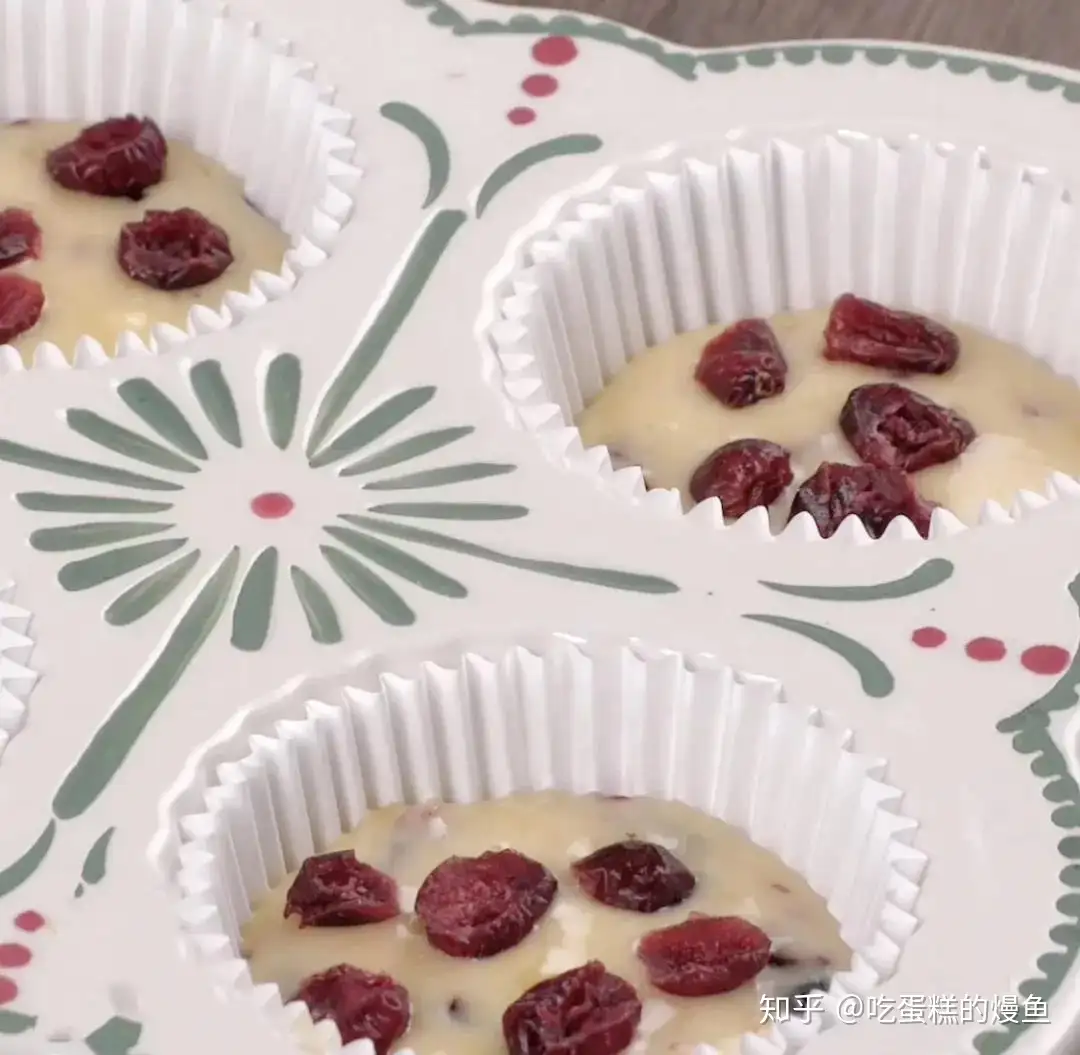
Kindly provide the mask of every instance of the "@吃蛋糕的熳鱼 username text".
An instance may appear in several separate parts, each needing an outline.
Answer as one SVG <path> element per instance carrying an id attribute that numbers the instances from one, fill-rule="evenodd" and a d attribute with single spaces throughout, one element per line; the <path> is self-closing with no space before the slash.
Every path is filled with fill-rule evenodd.
<path id="1" fill-rule="evenodd" d="M 969 994 L 901 994 L 897 996 L 848 994 L 833 997 L 818 988 L 785 996 L 763 995 L 760 1002 L 761 1024 L 804 1020 L 816 1014 L 826 1014 L 842 1023 L 874 1021 L 884 1024 L 951 1025 L 976 1025 L 985 1026 L 1049 1022 L 1047 1003 L 1039 998 L 1008 995 L 985 997 Z"/>

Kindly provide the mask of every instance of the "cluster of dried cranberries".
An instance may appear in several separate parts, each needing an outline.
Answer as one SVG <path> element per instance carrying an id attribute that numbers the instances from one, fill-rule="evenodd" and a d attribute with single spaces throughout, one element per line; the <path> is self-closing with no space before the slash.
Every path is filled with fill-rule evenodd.
<path id="1" fill-rule="evenodd" d="M 77 137 L 47 153 L 44 168 L 53 182 L 64 189 L 103 197 L 141 199 L 147 190 L 164 179 L 167 153 L 166 139 L 154 121 L 130 115 L 104 121 L 83 129 Z M 219 277 L 233 261 L 228 235 L 195 209 L 181 209 L 173 211 L 149 210 L 141 221 L 123 225 L 118 241 L 117 262 L 127 276 L 145 285 L 162 290 L 179 290 L 201 286 Z M 15 272 L 0 274 L 0 346 L 13 340 L 37 324 L 46 302 L 41 283 Z M 33 216 L 24 209 L 10 208 L 0 211 L 0 271 L 41 256 L 42 233 Z"/>
<path id="2" fill-rule="evenodd" d="M 872 537 L 879 538 L 893 518 L 907 516 L 924 537 L 928 535 L 933 507 L 917 495 L 907 474 L 955 460 L 974 440 L 976 431 L 963 416 L 895 382 L 862 385 L 851 392 L 839 418 L 839 427 L 863 464 L 823 463 L 796 491 L 790 517 L 809 512 L 823 538 L 832 536 L 846 517 L 856 515 Z M 960 343 L 954 332 L 929 318 L 893 310 L 846 293 L 833 304 L 825 332 L 825 360 L 856 363 L 902 374 L 944 374 L 956 364 Z M 695 380 L 727 408 L 740 409 L 785 392 L 787 364 L 777 338 L 765 320 L 753 319 L 735 323 L 709 342 L 700 355 Z M 794 480 L 790 451 L 764 439 L 740 439 L 718 448 L 695 470 L 689 488 L 695 503 L 718 497 L 728 518 L 738 518 L 755 506 L 768 506 L 778 500 Z"/>
<path id="3" fill-rule="evenodd" d="M 415 911 L 431 946 L 452 957 L 475 959 L 490 958 L 519 944 L 531 933 L 553 903 L 559 883 L 543 864 L 511 849 L 444 860 L 426 878 L 417 892 Z M 595 960 L 530 988 L 506 1009 L 501 1023 L 509 1055 L 616 1055 L 630 1046 L 642 1014 L 642 1003 L 632 985 Z M 688 997 L 724 994 L 753 980 L 770 962 L 771 942 L 765 932 L 742 918 L 695 916 L 680 924 L 650 931 L 636 951 L 652 984 L 663 992 Z M 359 926 L 392 919 L 400 914 L 397 886 L 392 878 L 346 851 L 307 858 L 287 894 L 284 915 L 299 917 L 299 927 Z M 683 903 L 695 891 L 696 877 L 673 853 L 656 844 L 630 839 L 600 849 L 572 865 L 573 878 L 588 897 L 611 908 L 649 914 Z M 383 1055 L 408 1029 L 411 1011 L 408 991 L 391 977 L 343 964 L 305 979 L 295 997 L 307 1004 L 314 1020 L 333 1019 L 346 1043 L 363 1038 L 371 1040 L 377 1055 Z"/>

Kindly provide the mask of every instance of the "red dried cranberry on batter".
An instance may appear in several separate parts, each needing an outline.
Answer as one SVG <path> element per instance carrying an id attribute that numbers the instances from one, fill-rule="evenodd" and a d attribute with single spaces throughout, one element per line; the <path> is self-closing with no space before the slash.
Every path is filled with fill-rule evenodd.
<path id="1" fill-rule="evenodd" d="M 726 518 L 737 519 L 756 506 L 769 506 L 778 499 L 793 480 L 790 453 L 784 448 L 767 440 L 743 439 L 726 444 L 715 451 L 695 470 L 690 483 L 690 493 L 696 503 L 715 497 L 720 500 Z"/>
<path id="2" fill-rule="evenodd" d="M 841 412 L 839 421 L 842 432 L 863 461 L 881 468 L 897 468 L 910 473 L 948 462 L 958 457 L 975 439 L 974 427 L 961 415 L 899 384 L 880 383 L 861 386 L 851 392 Z"/>
<path id="3" fill-rule="evenodd" d="M 227 233 L 195 209 L 184 208 L 174 211 L 148 210 L 141 221 L 122 226 L 117 253 L 117 258 L 121 268 L 130 278 L 153 288 L 171 291 L 202 286 L 218 278 L 234 262 Z"/>
<path id="4" fill-rule="evenodd" d="M 46 157 L 46 169 L 53 181 L 68 189 L 100 196 L 141 199 L 147 189 L 161 181 L 164 175 L 167 151 L 166 141 L 159 127 L 151 119 L 128 116 L 110 119 L 85 128 L 76 138 L 52 150 Z"/>
<path id="5" fill-rule="evenodd" d="M 372 973 L 346 964 L 341 964 L 305 979 L 294 997 L 307 1005 L 313 1021 L 331 1020 L 336 1024 L 344 1044 L 363 1039 L 371 1040 L 377 1055 L 387 1055 L 391 1047 L 408 1029 L 411 1016 L 410 998 L 407 990 L 389 975 Z"/>
<path id="6" fill-rule="evenodd" d="M 768 324 L 759 318 L 739 321 L 726 329 L 705 346 L 695 372 L 696 381 L 723 404 L 732 409 L 743 408 L 784 392 L 788 367 L 780 345 Z"/>
<path id="7" fill-rule="evenodd" d="M 682 923 L 647 934 L 639 943 L 637 955 L 645 966 L 651 983 L 668 994 L 691 997 L 715 995 L 734 990 L 751 981 L 768 965 L 771 943 L 769 937 L 759 928 L 743 918 L 695 916 Z"/>
<path id="8" fill-rule="evenodd" d="M 944 325 L 922 315 L 890 309 L 852 294 L 844 294 L 834 302 L 826 327 L 824 358 L 831 361 L 855 363 L 903 373 L 943 374 L 955 366 L 960 350 L 959 337 Z"/>
<path id="9" fill-rule="evenodd" d="M 517 945 L 530 933 L 552 904 L 557 890 L 557 881 L 550 871 L 541 864 L 513 850 L 488 851 L 475 858 L 451 857 L 436 867 L 426 878 L 417 893 L 415 911 L 424 925 L 429 944 L 450 956 L 476 959 L 490 957 Z"/>
<path id="10" fill-rule="evenodd" d="M 791 519 L 803 511 L 810 514 L 823 538 L 830 538 L 848 516 L 856 515 L 872 538 L 880 538 L 893 519 L 906 516 L 925 539 L 929 535 L 933 505 L 918 497 L 905 473 L 896 469 L 883 469 L 868 465 L 850 465 L 826 462 L 798 488 L 791 509 Z"/>
<path id="11" fill-rule="evenodd" d="M 18 273 L 0 274 L 0 345 L 6 344 L 32 328 L 40 318 L 45 302 L 45 296 L 41 284 Z"/>
<path id="12" fill-rule="evenodd" d="M 352 851 L 341 851 L 311 857 L 305 860 L 287 894 L 284 916 L 299 915 L 301 927 L 337 927 L 354 926 L 384 921 L 396 917 L 399 913 L 397 885 L 392 878 L 370 865 L 359 861 Z"/>
<path id="13" fill-rule="evenodd" d="M 696 877 L 677 857 L 660 845 L 631 839 L 604 847 L 573 864 L 572 871 L 581 889 L 592 899 L 611 907 L 642 913 L 653 913 L 684 901 L 695 891 Z"/>
<path id="14" fill-rule="evenodd" d="M 616 1055 L 631 1046 L 642 1015 L 642 1004 L 631 984 L 609 972 L 599 961 L 591 961 L 583 966 L 546 980 L 531 988 L 508 1007 L 503 1016 L 503 1034 L 509 1055 Z"/>
<path id="15" fill-rule="evenodd" d="M 0 269 L 16 265 L 28 259 L 38 258 L 41 254 L 42 232 L 30 212 L 19 208 L 8 208 L 0 211 Z"/>

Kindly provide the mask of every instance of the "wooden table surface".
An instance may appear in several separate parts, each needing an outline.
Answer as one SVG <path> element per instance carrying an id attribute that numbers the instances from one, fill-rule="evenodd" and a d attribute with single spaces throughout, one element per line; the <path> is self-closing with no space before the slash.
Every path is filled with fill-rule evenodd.
<path id="1" fill-rule="evenodd" d="M 1080 67 L 1080 0 L 875 0 L 605 0 L 533 0 L 525 6 L 560 9 L 574 9 L 617 20 L 668 39 L 696 46 L 734 45 L 800 38 L 849 37 L 898 39 L 978 48 Z"/>

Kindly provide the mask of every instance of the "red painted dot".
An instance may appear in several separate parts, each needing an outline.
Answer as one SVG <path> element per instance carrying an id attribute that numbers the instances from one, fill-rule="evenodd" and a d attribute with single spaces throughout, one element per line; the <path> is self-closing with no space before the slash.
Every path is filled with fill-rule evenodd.
<path id="1" fill-rule="evenodd" d="M 256 496 L 251 502 L 251 510 L 257 516 L 263 519 L 278 519 L 288 515 L 295 507 L 294 501 L 287 494 L 272 492 L 267 492 Z"/>
<path id="2" fill-rule="evenodd" d="M 12 1003 L 18 996 L 19 991 L 17 986 L 14 981 L 0 975 L 0 1006 Z"/>
<path id="3" fill-rule="evenodd" d="M 536 74 L 528 77 L 521 83 L 522 90 L 528 95 L 539 98 L 551 96 L 558 90 L 559 82 L 555 77 L 545 74 Z"/>
<path id="4" fill-rule="evenodd" d="M 0 967 L 9 968 L 23 967 L 30 963 L 32 956 L 30 949 L 20 944 L 14 943 L 0 943 Z"/>
<path id="5" fill-rule="evenodd" d="M 980 637 L 970 640 L 965 647 L 965 651 L 969 658 L 981 662 L 996 662 L 1004 658 L 1007 650 L 1003 642 L 997 639 L 988 637 Z"/>
<path id="6" fill-rule="evenodd" d="M 46 922 L 45 918 L 39 913 L 35 911 L 28 910 L 15 917 L 14 923 L 15 927 L 25 932 L 31 933 L 35 932 L 45 926 Z"/>
<path id="7" fill-rule="evenodd" d="M 507 115 L 509 122 L 515 125 L 526 125 L 531 123 L 535 120 L 537 116 L 535 111 L 528 107 L 519 107 L 511 110 Z"/>
<path id="8" fill-rule="evenodd" d="M 917 646 L 923 648 L 935 648 L 939 647 L 945 643 L 947 639 L 946 633 L 941 629 L 934 627 L 922 627 L 914 631 L 911 636 L 911 640 Z"/>
<path id="9" fill-rule="evenodd" d="M 1064 649 L 1058 646 L 1048 645 L 1039 645 L 1030 647 L 1023 652 L 1020 658 L 1021 664 L 1028 670 L 1036 674 L 1049 675 L 1059 674 L 1069 665 L 1071 658 L 1070 654 Z"/>
<path id="10" fill-rule="evenodd" d="M 542 65 L 551 66 L 560 66 L 567 65 L 578 57 L 578 49 L 574 41 L 568 37 L 555 36 L 542 39 L 535 44 L 532 50 L 533 59 Z"/>

